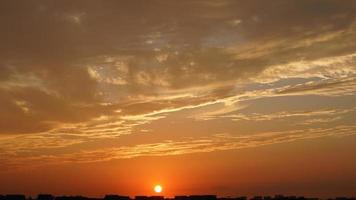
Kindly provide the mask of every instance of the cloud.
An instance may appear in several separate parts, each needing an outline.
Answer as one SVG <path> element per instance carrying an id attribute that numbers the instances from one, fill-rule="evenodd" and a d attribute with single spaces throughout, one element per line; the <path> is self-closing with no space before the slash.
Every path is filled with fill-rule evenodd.
<path id="1" fill-rule="evenodd" d="M 193 112 L 201 109 L 204 113 L 192 113 L 198 119 L 271 120 L 277 120 L 289 117 L 317 117 L 304 122 L 308 124 L 336 121 L 351 108 L 307 111 L 294 111 L 290 108 L 283 112 L 244 115 L 238 112 L 249 106 L 249 101 L 277 97 L 315 96 L 336 98 L 355 96 L 356 56 L 356 37 L 355 14 L 356 2 L 316 1 L 292 1 L 278 0 L 273 3 L 257 1 L 242 2 L 238 1 L 154 1 L 149 4 L 141 2 L 107 0 L 103 1 L 88 0 L 70 1 L 0 1 L 1 23 L 0 42 L 0 160 L 16 154 L 23 160 L 36 160 L 32 154 L 38 154 L 38 159 L 69 160 L 84 159 L 107 153 L 103 158 L 127 158 L 145 155 L 165 155 L 218 150 L 217 146 L 228 149 L 229 147 L 262 145 L 256 141 L 252 144 L 244 139 L 237 141 L 232 137 L 197 138 L 193 141 L 177 141 L 122 147 L 91 152 L 84 152 L 85 143 L 137 134 L 135 128 L 165 119 L 170 115 L 188 110 Z M 71 152 L 64 156 L 50 155 L 54 149 Z M 278 136 L 274 140 L 288 141 Z"/>
<path id="2" fill-rule="evenodd" d="M 231 114 L 235 109 L 231 110 L 225 107 L 224 109 L 209 113 L 204 113 L 201 115 L 194 116 L 193 118 L 199 120 L 212 120 L 220 118 L 227 118 L 236 121 L 246 120 L 249 121 L 257 121 L 255 122 L 262 121 L 281 120 L 292 117 L 310 118 L 313 117 L 334 117 L 332 118 L 321 118 L 312 120 L 312 119 L 307 120 L 308 124 L 315 122 L 328 122 L 331 120 L 335 120 L 340 119 L 342 115 L 355 111 L 355 108 L 345 109 L 332 109 L 316 110 L 294 111 L 286 111 L 271 113 L 253 113 L 245 114 L 241 113 L 235 114 Z"/>
<path id="3" fill-rule="evenodd" d="M 318 95 L 332 96 L 347 95 L 352 95 L 355 93 L 356 79 L 352 77 L 353 78 L 348 78 L 336 80 L 315 81 L 311 81 L 303 84 L 300 84 L 292 86 L 288 86 L 281 89 L 276 93 L 280 94 L 307 95 L 307 94 Z"/>
<path id="4" fill-rule="evenodd" d="M 274 132 L 266 132 L 255 134 L 240 135 L 224 134 L 217 134 L 211 137 L 193 138 L 189 138 L 178 141 L 170 141 L 170 140 L 157 143 L 143 144 L 100 149 L 88 151 L 84 151 L 68 154 L 54 155 L 26 156 L 12 156 L 10 160 L 6 153 L 2 158 L 3 160 L 2 165 L 10 165 L 16 168 L 19 168 L 23 162 L 30 163 L 33 165 L 46 165 L 56 163 L 74 163 L 101 162 L 116 159 L 125 159 L 144 156 L 166 156 L 186 154 L 197 153 L 203 153 L 217 151 L 233 150 L 247 148 L 253 148 L 268 145 L 290 142 L 307 139 L 312 139 L 324 137 L 343 137 L 355 134 L 356 127 L 351 125 L 349 126 L 338 126 L 331 128 L 316 128 L 293 130 Z"/>
<path id="5" fill-rule="evenodd" d="M 312 60 L 308 61 L 306 60 L 298 61 L 294 61 L 281 65 L 274 65 L 269 67 L 265 70 L 254 80 L 257 82 L 268 83 L 277 81 L 281 79 L 296 78 L 311 78 L 332 79 L 351 78 L 355 76 L 355 69 L 356 71 L 355 62 L 355 54 L 350 54 L 339 56 L 333 56 Z"/>

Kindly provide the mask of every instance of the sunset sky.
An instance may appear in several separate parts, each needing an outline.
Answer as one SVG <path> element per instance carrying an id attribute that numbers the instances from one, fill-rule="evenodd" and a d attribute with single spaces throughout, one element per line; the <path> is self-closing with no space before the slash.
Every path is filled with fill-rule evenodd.
<path id="1" fill-rule="evenodd" d="M 96 196 L 112 193 L 127 195 L 153 195 L 155 184 L 161 184 L 163 188 L 161 195 L 171 196 L 186 194 L 215 194 L 222 196 L 287 194 L 326 197 L 356 195 L 356 0 L 346 0 L 149 0 L 0 0 L 0 194 L 21 193 L 32 195 L 43 193 Z"/>

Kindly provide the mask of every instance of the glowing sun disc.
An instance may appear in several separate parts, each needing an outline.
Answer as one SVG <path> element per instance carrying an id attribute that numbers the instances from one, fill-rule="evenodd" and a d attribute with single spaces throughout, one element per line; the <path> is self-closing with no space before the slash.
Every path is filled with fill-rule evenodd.
<path id="1" fill-rule="evenodd" d="M 156 193 L 161 193 L 162 191 L 162 186 L 160 185 L 155 185 L 154 190 Z"/>

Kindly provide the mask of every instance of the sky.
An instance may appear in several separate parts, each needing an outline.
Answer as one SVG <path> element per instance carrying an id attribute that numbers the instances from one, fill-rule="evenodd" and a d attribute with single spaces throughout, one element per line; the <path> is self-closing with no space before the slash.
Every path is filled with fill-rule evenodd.
<path id="1" fill-rule="evenodd" d="M 356 1 L 348 0 L 203 0 L 60 0 L 1 0 L 0 8 L 0 193 L 23 193 L 29 195 L 44 193 L 96 196 L 112 193 L 127 195 L 152 195 L 154 184 L 161 184 L 164 189 L 161 195 L 170 196 L 188 194 L 215 194 L 223 196 L 287 194 L 326 197 L 356 196 Z"/>

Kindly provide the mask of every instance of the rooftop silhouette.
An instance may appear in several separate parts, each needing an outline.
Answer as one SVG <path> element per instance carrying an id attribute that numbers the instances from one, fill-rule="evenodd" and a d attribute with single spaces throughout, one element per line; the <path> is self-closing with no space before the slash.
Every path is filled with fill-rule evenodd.
<path id="1" fill-rule="evenodd" d="M 244 196 L 236 197 L 218 197 L 215 195 L 198 195 L 176 196 L 173 198 L 166 198 L 163 196 L 136 196 L 133 198 L 126 196 L 119 195 L 113 194 L 106 195 L 102 198 L 96 198 L 81 196 L 56 196 L 49 194 L 40 194 L 34 199 L 37 200 L 321 200 L 318 198 L 313 198 L 301 196 L 285 196 L 281 195 L 269 196 L 256 196 L 249 198 Z M 8 194 L 6 195 L 0 195 L 0 200 L 34 200 L 33 198 L 24 196 L 23 194 Z M 335 198 L 329 198 L 323 200 L 356 200 L 356 197 L 337 197 Z"/>

